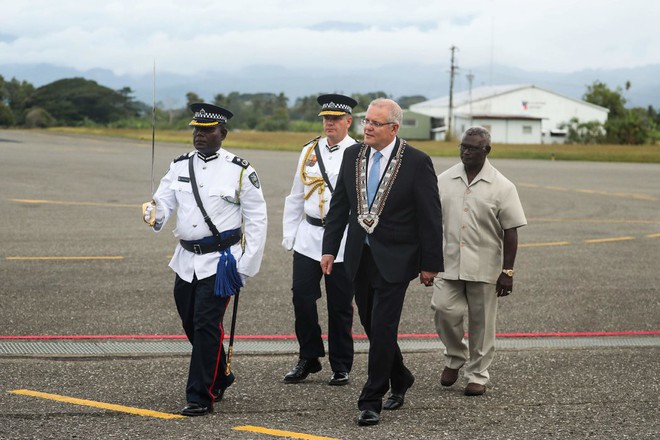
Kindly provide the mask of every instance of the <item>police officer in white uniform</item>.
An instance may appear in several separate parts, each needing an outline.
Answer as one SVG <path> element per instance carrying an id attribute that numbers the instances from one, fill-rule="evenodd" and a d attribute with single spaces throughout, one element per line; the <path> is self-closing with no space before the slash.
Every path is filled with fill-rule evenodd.
<path id="1" fill-rule="evenodd" d="M 324 219 L 330 205 L 330 200 L 336 183 L 345 149 L 357 142 L 347 134 L 352 121 L 351 113 L 357 102 L 349 97 L 336 94 L 326 94 L 316 98 L 321 107 L 319 115 L 323 117 L 324 136 L 315 139 L 303 147 L 294 175 L 291 192 L 285 199 L 283 219 L 283 247 L 294 251 L 293 256 L 292 294 L 295 317 L 295 331 L 300 348 L 298 364 L 284 376 L 284 383 L 297 383 L 306 379 L 310 373 L 319 372 L 322 368 L 319 358 L 325 356 L 316 303 L 321 296 L 320 280 L 323 275 L 320 266 L 321 250 L 324 228 Z M 353 310 L 353 289 L 342 264 L 345 239 L 345 234 L 337 259 L 338 263 L 330 276 L 325 276 L 328 316 L 328 341 L 329 361 L 333 373 L 328 383 L 332 385 L 344 385 L 348 383 L 354 355 L 352 332 Z"/>
<path id="2" fill-rule="evenodd" d="M 187 416 L 204 415 L 213 411 L 213 403 L 221 399 L 226 389 L 234 380 L 233 372 L 225 376 L 226 356 L 222 342 L 224 337 L 223 317 L 231 296 L 251 277 L 259 272 L 266 239 L 267 219 L 266 205 L 256 172 L 247 161 L 221 148 L 227 133 L 226 123 L 233 115 L 230 111 L 210 104 L 196 103 L 189 106 L 195 116 L 190 124 L 193 128 L 193 143 L 196 150 L 181 156 L 172 162 L 167 173 L 162 179 L 152 201 L 145 209 L 145 221 L 159 232 L 176 209 L 176 227 L 173 232 L 179 241 L 169 265 L 175 272 L 174 298 L 186 334 L 193 347 L 186 390 L 187 404 L 180 413 Z M 208 218 L 204 216 L 196 200 L 197 195 Z"/>

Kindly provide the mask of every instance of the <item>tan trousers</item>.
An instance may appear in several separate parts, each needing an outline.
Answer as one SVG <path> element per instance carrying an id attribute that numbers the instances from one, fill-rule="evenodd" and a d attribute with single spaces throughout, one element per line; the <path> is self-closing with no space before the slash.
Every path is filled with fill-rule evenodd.
<path id="1" fill-rule="evenodd" d="M 436 311 L 434 318 L 436 329 L 442 342 L 445 346 L 445 366 L 454 369 L 458 369 L 465 365 L 464 375 L 469 383 L 487 384 L 489 377 L 488 368 L 493 360 L 495 348 L 496 316 L 498 303 L 494 284 L 456 280 L 446 280 L 436 277 L 434 284 L 434 290 L 431 303 L 432 309 Z M 469 347 L 464 337 L 464 322 L 466 311 L 468 318 L 468 335 Z"/>

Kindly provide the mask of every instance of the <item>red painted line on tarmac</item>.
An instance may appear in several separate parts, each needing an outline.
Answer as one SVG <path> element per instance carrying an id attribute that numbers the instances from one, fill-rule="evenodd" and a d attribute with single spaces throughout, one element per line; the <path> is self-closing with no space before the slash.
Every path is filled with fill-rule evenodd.
<path id="1" fill-rule="evenodd" d="M 176 335 L 141 334 L 137 335 L 0 335 L 0 340 L 113 340 L 120 340 L 141 339 L 154 340 L 173 339 L 182 340 L 186 339 L 185 335 Z M 535 338 L 558 337 L 602 337 L 625 336 L 641 336 L 660 335 L 660 330 L 653 331 L 612 331 L 608 332 L 604 331 L 584 332 L 556 332 L 498 333 L 497 338 Z M 296 336 L 292 334 L 285 335 L 236 335 L 234 339 L 247 340 L 295 340 Z M 437 334 L 413 333 L 407 334 L 399 334 L 399 338 L 404 339 L 433 339 L 438 337 Z M 354 339 L 367 339 L 366 334 L 353 334 Z M 323 339 L 327 339 L 327 335 L 323 335 Z"/>

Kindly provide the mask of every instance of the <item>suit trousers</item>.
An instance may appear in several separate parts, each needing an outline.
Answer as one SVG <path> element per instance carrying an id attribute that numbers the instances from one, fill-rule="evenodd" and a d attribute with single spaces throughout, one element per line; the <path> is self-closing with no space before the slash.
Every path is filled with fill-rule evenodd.
<path id="1" fill-rule="evenodd" d="M 363 410 L 370 410 L 380 413 L 382 406 L 382 399 L 391 386 L 392 392 L 402 392 L 412 385 L 414 378 L 412 374 L 405 366 L 400 348 L 397 341 L 399 324 L 406 291 L 410 282 L 396 283 L 389 283 L 381 275 L 374 260 L 369 245 L 364 245 L 358 270 L 355 280 L 355 298 L 361 323 L 369 339 L 370 344 L 368 356 L 368 377 L 358 401 L 358 409 Z"/>
<path id="2" fill-rule="evenodd" d="M 323 275 L 319 261 L 294 251 L 293 259 L 292 296 L 295 318 L 295 331 L 300 347 L 300 358 L 307 359 L 314 359 L 325 356 L 325 352 L 319 322 L 317 307 L 317 301 L 322 295 L 320 282 Z M 340 372 L 350 372 L 353 364 L 354 350 L 352 334 L 353 312 L 353 286 L 347 275 L 343 263 L 334 264 L 332 274 L 325 277 L 325 284 L 328 319 L 328 348 L 330 365 L 333 371 Z"/>
<path id="3" fill-rule="evenodd" d="M 176 305 L 186 336 L 192 345 L 192 349 L 186 391 L 187 402 L 212 407 L 216 390 L 220 388 L 226 388 L 226 378 L 225 374 L 226 356 L 223 345 L 224 329 L 222 322 L 230 298 L 218 298 L 214 293 L 215 275 L 201 280 L 194 277 L 191 283 L 184 281 L 177 274 L 174 289 L 174 296 Z"/>
<path id="4" fill-rule="evenodd" d="M 446 348 L 445 353 L 445 363 L 448 368 L 459 369 L 465 364 L 464 376 L 469 383 L 476 383 L 485 385 L 489 379 L 488 369 L 494 357 L 495 347 L 496 321 L 497 307 L 498 303 L 494 284 L 459 280 L 447 280 L 436 277 L 434 284 L 434 292 L 432 298 L 432 307 L 435 311 L 434 319 L 436 328 L 440 338 Z M 464 323 L 466 312 L 468 317 L 468 335 L 469 347 L 464 337 L 465 332 Z"/>

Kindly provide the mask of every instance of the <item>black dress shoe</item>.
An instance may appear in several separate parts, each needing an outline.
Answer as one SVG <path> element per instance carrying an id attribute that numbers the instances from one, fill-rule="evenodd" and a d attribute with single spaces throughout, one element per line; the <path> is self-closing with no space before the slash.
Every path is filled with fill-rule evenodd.
<path id="1" fill-rule="evenodd" d="M 225 377 L 227 378 L 223 381 L 225 382 L 213 391 L 214 398 L 214 402 L 218 402 L 222 400 L 225 392 L 228 387 L 232 385 L 235 379 L 235 375 L 231 372 L 230 371 L 230 375 Z"/>
<path id="2" fill-rule="evenodd" d="M 349 383 L 349 373 L 347 372 L 334 372 L 329 381 L 328 384 L 334 386 L 340 386 L 345 385 Z"/>
<path id="3" fill-rule="evenodd" d="M 414 380 L 414 376 L 411 375 L 409 383 L 407 387 L 400 391 L 398 390 L 393 390 L 389 397 L 386 400 L 383 405 L 383 409 L 388 410 L 395 410 L 403 406 L 405 399 L 405 395 L 408 389 L 413 386 Z"/>
<path id="4" fill-rule="evenodd" d="M 284 376 L 284 383 L 297 383 L 302 381 L 307 378 L 310 373 L 316 373 L 321 371 L 322 367 L 318 359 L 300 359 L 297 365 L 289 372 Z"/>
<path id="5" fill-rule="evenodd" d="M 379 413 L 369 410 L 363 410 L 358 417 L 357 421 L 358 425 L 362 426 L 366 426 L 375 425 L 379 423 L 380 417 Z"/>
<path id="6" fill-rule="evenodd" d="M 383 405 L 383 409 L 388 410 L 395 410 L 403 406 L 404 400 L 404 395 L 392 393 L 386 400 Z"/>
<path id="7" fill-rule="evenodd" d="M 212 408 L 201 405 L 197 403 L 191 402 L 186 405 L 180 412 L 181 415 L 194 417 L 195 416 L 202 416 L 213 412 Z"/>

